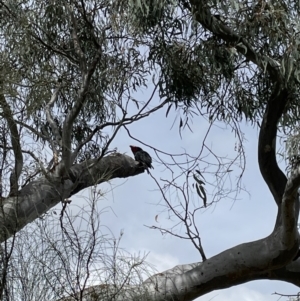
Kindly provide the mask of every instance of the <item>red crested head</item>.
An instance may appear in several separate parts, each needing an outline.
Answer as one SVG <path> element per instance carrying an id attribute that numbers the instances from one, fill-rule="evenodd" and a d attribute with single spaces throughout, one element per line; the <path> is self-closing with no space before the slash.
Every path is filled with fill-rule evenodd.
<path id="1" fill-rule="evenodd" d="M 143 150 L 139 147 L 130 145 L 131 150 L 133 153 Z"/>

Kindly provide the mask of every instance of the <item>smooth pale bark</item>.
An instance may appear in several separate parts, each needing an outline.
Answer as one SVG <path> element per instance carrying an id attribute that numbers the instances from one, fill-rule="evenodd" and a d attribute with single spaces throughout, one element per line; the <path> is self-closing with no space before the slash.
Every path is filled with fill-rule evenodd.
<path id="1" fill-rule="evenodd" d="M 81 300 L 86 301 L 99 300 L 103 301 L 114 300 L 118 301 L 125 300 L 131 301 L 138 300 L 160 301 L 167 300 L 182 300 L 186 301 L 195 299 L 217 289 L 222 289 L 250 281 L 254 280 L 265 279 L 284 280 L 300 286 L 300 262 L 293 262 L 287 265 L 295 255 L 298 249 L 297 240 L 291 249 L 284 249 L 278 238 L 280 230 L 267 237 L 267 238 L 248 243 L 242 244 L 227 250 L 203 262 L 176 266 L 172 269 L 154 275 L 145 281 L 139 286 L 125 286 L 119 293 L 113 286 L 101 285 L 91 287 L 82 292 Z M 60 299 L 66 301 L 74 299 L 71 298 Z"/>
<path id="2" fill-rule="evenodd" d="M 83 189 L 115 178 L 125 178 L 137 175 L 144 171 L 133 158 L 117 153 L 98 159 L 92 159 L 76 165 L 72 166 L 69 172 L 71 176 L 68 178 L 48 174 L 47 177 L 42 177 L 29 183 L 18 192 L 17 196 L 14 196 L 2 199 L 0 211 L 0 224 L 1 228 L 0 237 L 0 241 L 2 242 L 47 211 L 54 206 L 68 198 Z"/>

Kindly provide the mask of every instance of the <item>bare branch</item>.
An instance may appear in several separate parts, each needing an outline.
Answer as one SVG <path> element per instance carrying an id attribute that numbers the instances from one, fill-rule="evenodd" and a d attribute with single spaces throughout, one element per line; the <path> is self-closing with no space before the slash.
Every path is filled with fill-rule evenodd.
<path id="1" fill-rule="evenodd" d="M 39 166 L 39 168 L 38 170 L 34 172 L 34 177 L 42 172 L 45 177 L 49 180 L 50 180 L 50 178 L 48 174 L 50 168 L 45 169 L 43 162 L 31 151 L 22 149 L 22 153 L 27 154 L 29 154 L 35 161 Z M 4 143 L 2 144 L 0 144 L 0 148 L 2 148 L 4 152 L 5 156 L 7 150 L 13 150 L 13 147 L 9 146 L 8 146 Z M 53 159 L 52 159 L 49 164 L 53 165 Z M 1 181 L 0 183 L 0 188 L 1 186 Z M 24 183 L 23 186 L 21 187 L 24 187 Z M 26 179 L 25 183 L 27 181 Z M 1 177 L 1 172 L 0 174 Z M 30 178 L 32 177 L 31 175 Z M 1 193 L 0 195 L 1 197 Z M 3 163 L 2 164 L 3 166 Z M 0 170 L 1 171 L 1 168 Z"/>
<path id="2" fill-rule="evenodd" d="M 31 126 L 21 121 L 17 120 L 15 120 L 16 124 L 18 124 L 23 127 L 27 129 L 37 136 L 43 139 L 44 140 L 46 140 L 51 144 L 52 141 L 50 140 L 48 136 L 46 136 L 41 132 L 37 130 Z"/>
<path id="3" fill-rule="evenodd" d="M 195 222 L 195 213 L 197 212 L 198 208 L 190 210 L 190 201 L 189 191 L 188 180 L 183 185 L 177 185 L 174 181 L 165 180 L 166 184 L 163 188 L 157 180 L 151 175 L 152 178 L 155 182 L 158 188 L 161 193 L 163 199 L 166 203 L 168 208 L 174 215 L 184 226 L 186 231 L 186 236 L 181 235 L 173 232 L 164 228 L 152 226 L 148 228 L 155 229 L 159 229 L 163 233 L 168 233 L 176 237 L 190 240 L 194 246 L 200 254 L 203 261 L 207 260 L 204 250 L 202 246 L 200 235 L 197 226 Z M 166 187 L 172 187 L 176 190 L 180 197 L 176 206 L 172 205 L 168 198 L 166 196 Z M 188 175 L 185 177 L 188 179 Z"/>
<path id="4" fill-rule="evenodd" d="M 144 118 L 148 116 L 152 113 L 160 109 L 165 105 L 169 102 L 168 101 L 164 101 L 159 105 L 143 113 L 142 113 L 145 109 L 152 99 L 154 95 L 154 91 L 149 99 L 143 107 L 144 108 L 140 109 L 138 113 L 133 115 L 130 117 L 125 118 L 126 114 L 124 114 L 123 118 L 120 120 L 116 122 L 107 122 L 101 125 L 96 126 L 94 129 L 86 139 L 78 144 L 74 152 L 72 153 L 71 158 L 71 163 L 73 163 L 79 152 L 82 148 L 85 145 L 90 141 L 91 141 L 95 134 L 99 131 L 108 126 L 115 127 L 115 125 L 118 129 L 118 130 L 122 127 L 130 124 L 136 121 Z M 115 132 L 114 137 L 115 135 L 118 132 Z"/>

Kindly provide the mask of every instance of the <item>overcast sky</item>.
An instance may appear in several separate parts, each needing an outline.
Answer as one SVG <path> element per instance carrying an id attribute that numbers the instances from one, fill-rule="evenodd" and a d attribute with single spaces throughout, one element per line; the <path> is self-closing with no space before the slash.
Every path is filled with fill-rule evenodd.
<path id="1" fill-rule="evenodd" d="M 170 224 L 166 214 L 162 212 L 164 203 L 153 180 L 148 174 L 144 173 L 140 175 L 126 179 L 114 179 L 110 183 L 97 186 L 105 193 L 105 198 L 98 203 L 99 209 L 110 207 L 102 216 L 101 224 L 107 226 L 117 238 L 121 230 L 125 231 L 120 245 L 130 253 L 149 252 L 147 260 L 156 266 L 157 271 L 169 269 L 176 265 L 201 261 L 200 255 L 190 242 L 167 235 L 163 236 L 159 231 L 149 229 L 145 225 L 165 226 Z M 245 134 L 246 164 L 246 170 L 243 177 L 243 183 L 248 193 L 242 192 L 235 201 L 229 198 L 225 198 L 199 213 L 197 221 L 205 253 L 208 258 L 238 244 L 262 238 L 270 234 L 273 229 L 277 211 L 276 206 L 259 172 L 257 160 L 257 147 L 258 129 L 244 124 L 242 128 Z M 204 136 L 209 125 L 202 117 L 194 117 L 192 126 L 193 133 L 187 129 L 183 132 L 181 140 L 178 130 L 178 121 L 172 129 L 173 122 L 178 113 L 173 112 L 166 118 L 166 108 L 149 117 L 137 122 L 129 127 L 131 134 L 135 137 L 152 146 L 165 152 L 182 153 L 183 149 L 192 154 L 197 154 L 201 147 Z M 256 301 L 279 300 L 279 296 L 273 295 L 274 292 L 286 294 L 298 293 L 298 288 L 292 285 L 277 281 L 265 281 L 251 282 L 224 290 L 215 291 L 198 299 L 200 300 L 245 301 L 251 300 Z M 232 157 L 236 155 L 235 146 L 237 140 L 231 131 L 216 126 L 210 134 L 208 143 L 217 154 Z M 131 155 L 129 144 L 140 145 L 127 135 L 126 131 L 122 129 L 111 146 L 117 148 L 119 152 Z M 156 162 L 155 153 L 150 149 L 144 148 L 153 156 L 155 169 L 150 172 L 157 179 L 170 177 L 165 168 Z M 89 190 L 84 190 L 72 199 L 78 204 L 86 202 L 85 197 L 89 195 Z M 158 223 L 154 218 L 158 214 Z"/>

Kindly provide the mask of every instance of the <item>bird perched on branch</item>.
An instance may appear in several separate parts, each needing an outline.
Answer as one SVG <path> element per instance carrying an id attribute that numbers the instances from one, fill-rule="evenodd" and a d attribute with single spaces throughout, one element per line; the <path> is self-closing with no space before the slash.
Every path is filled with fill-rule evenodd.
<path id="1" fill-rule="evenodd" d="M 141 164 L 147 171 L 149 174 L 148 168 L 154 168 L 152 165 L 152 159 L 150 155 L 145 151 L 142 148 L 135 146 L 130 145 L 131 150 L 134 155 L 135 160 Z"/>

